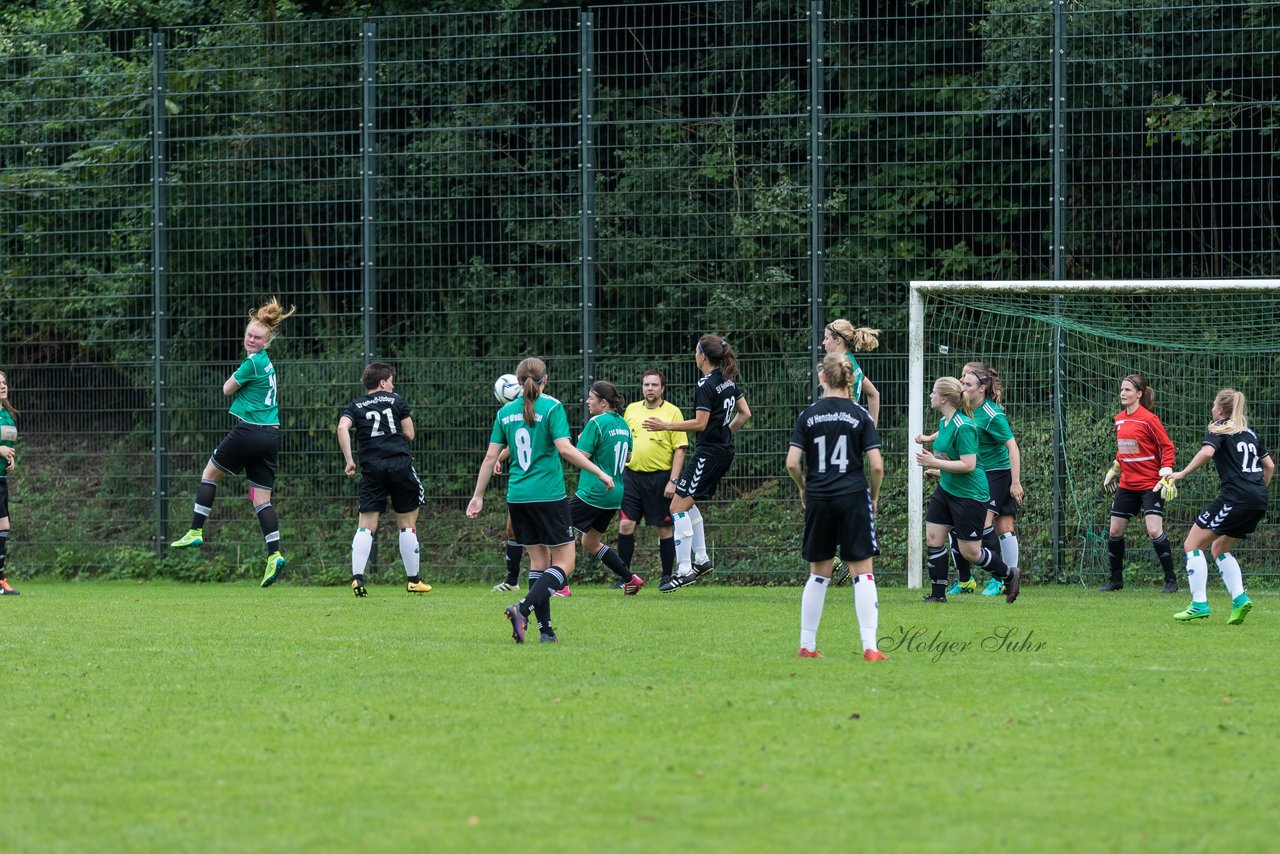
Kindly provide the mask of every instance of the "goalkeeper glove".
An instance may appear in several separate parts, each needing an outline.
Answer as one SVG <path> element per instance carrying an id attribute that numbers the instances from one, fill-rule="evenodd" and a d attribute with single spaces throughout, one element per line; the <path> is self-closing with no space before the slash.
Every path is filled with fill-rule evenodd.
<path id="1" fill-rule="evenodd" d="M 1168 476 L 1173 473 L 1171 468 L 1167 467 L 1160 469 L 1160 479 L 1152 490 L 1159 493 L 1163 501 L 1169 501 L 1177 497 L 1178 491 L 1175 482 Z"/>
<path id="2" fill-rule="evenodd" d="M 1114 495 L 1117 490 L 1117 486 L 1120 473 L 1120 465 L 1118 461 L 1115 461 L 1105 474 L 1102 485 L 1103 492 L 1108 495 Z"/>

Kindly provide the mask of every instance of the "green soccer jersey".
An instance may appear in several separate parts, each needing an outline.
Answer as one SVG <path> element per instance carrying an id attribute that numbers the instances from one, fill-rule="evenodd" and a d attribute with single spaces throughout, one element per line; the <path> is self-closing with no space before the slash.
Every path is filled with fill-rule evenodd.
<path id="1" fill-rule="evenodd" d="M 12 427 L 16 428 L 16 422 L 12 416 L 7 410 L 0 406 L 0 427 Z M 7 463 L 2 459 L 0 459 L 0 479 L 4 479 L 7 474 Z M 0 445 L 11 447 L 15 447 L 15 442 L 11 440 L 2 440 Z"/>
<path id="2" fill-rule="evenodd" d="M 621 507 L 623 492 L 623 473 L 632 445 L 632 434 L 625 420 L 615 412 L 610 410 L 591 419 L 584 428 L 576 447 L 589 457 L 614 480 L 613 490 L 606 490 L 601 480 L 590 471 L 581 471 L 576 496 L 588 504 L 601 509 L 617 509 Z"/>
<path id="3" fill-rule="evenodd" d="M 524 401 L 523 396 L 505 405 L 497 412 L 489 443 L 504 445 L 510 449 L 511 457 L 508 463 L 508 478 L 507 503 L 524 503 L 554 501 L 566 498 L 563 467 L 554 441 L 570 436 L 566 415 L 561 401 L 544 394 L 534 401 L 535 423 L 531 426 L 524 421 Z"/>
<path id="4" fill-rule="evenodd" d="M 864 374 L 852 352 L 847 352 L 846 355 L 851 365 L 852 371 L 851 389 L 853 402 L 861 404 L 863 392 L 862 386 L 864 377 Z"/>
<path id="5" fill-rule="evenodd" d="M 1001 407 L 993 401 L 987 401 L 973 413 L 973 419 L 978 429 L 978 466 L 987 471 L 1006 470 L 1011 468 L 1009 453 L 1006 443 L 1014 437 L 1005 413 Z"/>
<path id="6" fill-rule="evenodd" d="M 959 460 L 966 455 L 978 453 L 978 431 L 974 421 L 957 411 L 951 416 L 940 420 L 937 437 L 933 444 L 934 453 L 949 460 Z M 980 465 L 964 475 L 941 470 L 940 485 L 952 497 L 977 499 L 985 502 L 990 498 L 985 471 Z"/>
<path id="7" fill-rule="evenodd" d="M 241 386 L 236 392 L 229 410 L 231 414 L 250 424 L 277 426 L 280 424 L 278 401 L 277 377 L 266 348 L 245 359 L 232 376 Z"/>

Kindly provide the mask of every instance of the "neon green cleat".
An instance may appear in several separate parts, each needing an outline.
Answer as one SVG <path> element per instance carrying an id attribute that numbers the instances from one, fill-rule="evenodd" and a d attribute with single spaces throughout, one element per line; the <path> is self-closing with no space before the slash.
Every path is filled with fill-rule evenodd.
<path id="1" fill-rule="evenodd" d="M 1005 586 L 1003 581 L 991 577 L 988 581 L 981 595 L 990 597 L 1003 595 Z"/>
<path id="2" fill-rule="evenodd" d="M 957 595 L 975 593 L 977 590 L 977 585 L 975 580 L 971 578 L 967 582 L 955 581 L 946 592 L 947 595 Z"/>
<path id="3" fill-rule="evenodd" d="M 1241 624 L 1251 609 L 1253 604 L 1247 597 L 1244 601 L 1232 608 L 1231 614 L 1228 620 L 1228 624 L 1233 625 Z"/>
<path id="4" fill-rule="evenodd" d="M 171 543 L 170 547 L 179 549 L 184 548 L 199 547 L 203 542 L 201 529 L 193 529 L 188 530 L 181 538 Z"/>
<path id="5" fill-rule="evenodd" d="M 264 573 L 260 586 L 264 588 L 271 586 L 279 577 L 286 563 L 285 559 L 279 551 L 273 553 L 267 558 Z"/>
<path id="6" fill-rule="evenodd" d="M 1197 619 L 1210 617 L 1210 609 L 1208 603 L 1200 603 L 1192 602 L 1186 610 L 1174 614 L 1173 619 L 1180 621 L 1188 621 Z"/>

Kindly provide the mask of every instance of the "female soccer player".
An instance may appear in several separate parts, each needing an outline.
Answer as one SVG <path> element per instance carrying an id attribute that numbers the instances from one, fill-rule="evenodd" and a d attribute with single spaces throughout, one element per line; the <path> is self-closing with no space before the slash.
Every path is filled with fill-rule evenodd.
<path id="1" fill-rule="evenodd" d="M 867 410 L 849 399 L 854 370 L 842 353 L 830 353 L 819 364 L 818 377 L 824 395 L 801 412 L 795 424 L 786 461 L 787 471 L 798 487 L 805 518 L 803 557 L 809 562 L 811 573 L 802 593 L 799 658 L 819 658 L 816 641 L 837 548 L 852 574 L 854 601 L 865 661 L 883 660 L 885 655 L 877 649 L 878 601 L 871 561 L 879 553 L 874 517 L 884 471 L 878 434 Z"/>
<path id="2" fill-rule="evenodd" d="M 592 383 L 587 399 L 587 407 L 591 417 L 583 430 L 576 447 L 587 458 L 598 462 L 615 480 L 611 488 L 606 488 L 602 482 L 588 471 L 580 476 L 576 492 L 569 502 L 573 528 L 580 533 L 583 548 L 595 556 L 621 580 L 624 595 L 636 595 L 645 583 L 643 579 L 632 573 L 618 552 L 603 543 L 602 536 L 621 506 L 623 495 L 623 473 L 631 450 L 632 438 L 630 429 L 621 415 L 626 403 L 613 384 L 605 381 Z"/>
<path id="3" fill-rule="evenodd" d="M 286 562 L 281 553 L 278 516 L 271 503 L 279 443 L 279 413 L 277 376 L 267 351 L 280 324 L 297 310 L 292 305 L 287 312 L 275 297 L 249 313 L 250 320 L 244 331 L 243 341 L 246 357 L 238 368 L 223 384 L 222 393 L 233 398 L 229 411 L 237 420 L 231 430 L 214 451 L 204 469 L 196 496 L 191 528 L 180 539 L 170 544 L 174 548 L 198 547 L 203 541 L 202 529 L 210 514 L 219 482 L 225 473 L 240 474 L 243 470 L 249 483 L 249 497 L 259 521 L 268 554 L 260 587 L 268 587 L 277 580 Z"/>
<path id="4" fill-rule="evenodd" d="M 744 393 L 736 383 L 738 368 L 736 354 L 726 340 L 715 335 L 706 334 L 700 338 L 695 350 L 695 361 L 702 374 L 695 393 L 695 418 L 676 422 L 664 421 L 656 417 L 647 418 L 642 425 L 649 431 L 696 431 L 699 435 L 695 451 L 686 461 L 670 505 L 675 530 L 677 570 L 671 581 L 660 586 L 659 592 L 669 592 L 695 582 L 714 567 L 706 550 L 703 519 L 694 502 L 710 498 L 732 462 L 735 453 L 734 434 L 751 416 Z"/>
<path id="5" fill-rule="evenodd" d="M 837 319 L 826 326 L 823 341 L 824 350 L 828 353 L 838 353 L 846 356 L 851 365 L 853 376 L 851 387 L 851 397 L 855 403 L 862 403 L 864 394 L 866 399 L 865 407 L 868 411 L 873 421 L 878 421 L 880 405 L 880 394 L 874 384 L 865 376 L 854 355 L 854 351 L 870 351 L 877 347 L 880 330 L 863 327 L 854 327 L 847 319 Z"/>
<path id="6" fill-rule="evenodd" d="M 1020 574 L 1017 569 L 1008 570 L 998 551 L 981 546 L 981 541 L 990 495 L 985 474 L 977 464 L 979 444 L 978 430 L 971 417 L 971 409 L 960 381 L 950 376 L 937 379 L 930 395 L 930 406 L 942 416 L 935 434 L 917 436 L 915 441 L 926 448 L 916 455 L 917 464 L 939 471 L 939 484 L 934 490 L 925 514 L 927 547 L 931 594 L 923 598 L 925 602 L 945 603 L 948 571 L 948 536 L 955 530 L 960 552 L 969 562 L 979 564 L 1005 583 L 1006 602 L 1013 603 L 1019 594 Z"/>
<path id="7" fill-rule="evenodd" d="M 502 407 L 496 415 L 486 455 L 479 470 L 473 495 L 466 509 L 467 517 L 477 518 L 483 507 L 483 494 L 493 474 L 496 461 L 505 447 L 511 450 L 507 497 L 515 540 L 526 549 L 530 559 L 529 590 L 525 597 L 504 609 L 516 643 L 524 643 L 529 613 L 536 612 L 543 644 L 558 641 L 551 622 L 550 596 L 565 585 L 574 567 L 575 549 L 573 531 L 566 495 L 561 458 L 596 476 L 608 490 L 613 488 L 613 478 L 573 446 L 563 405 L 545 392 L 547 373 L 544 361 L 528 357 L 517 366 L 516 377 L 522 388 L 522 396 Z"/>
<path id="8" fill-rule="evenodd" d="M 1014 530 L 1014 517 L 1025 494 L 1020 479 L 1020 451 L 1000 403 L 1003 390 L 999 376 L 991 367 L 981 362 L 969 362 L 962 368 L 961 381 L 965 396 L 973 410 L 973 419 L 978 429 L 978 465 L 986 474 L 990 496 L 990 501 L 983 532 L 983 545 L 992 550 L 999 549 L 1007 569 L 1017 568 L 1019 564 L 1018 542 Z M 952 557 L 959 578 L 946 593 L 954 595 L 975 592 L 976 584 L 971 577 L 969 562 L 953 546 Z M 982 596 L 997 596 L 1004 592 L 1002 582 L 994 577 L 989 579 Z"/>
<path id="9" fill-rule="evenodd" d="M 16 420 L 18 413 L 9 400 L 9 389 L 6 375 L 0 371 L 0 458 L 3 462 L 0 466 L 0 595 L 19 595 L 19 591 L 9 584 L 5 568 L 10 525 L 8 505 L 8 484 L 7 475 L 14 470 L 16 457 L 15 444 L 18 434 Z"/>
<path id="10" fill-rule="evenodd" d="M 1129 521 L 1139 510 L 1143 513 L 1146 529 L 1162 568 L 1165 581 L 1163 593 L 1175 593 L 1179 587 L 1174 576 L 1171 547 L 1163 529 L 1164 502 L 1176 496 L 1176 489 L 1167 478 L 1173 471 L 1175 449 L 1160 420 L 1150 409 L 1154 402 L 1155 394 L 1142 377 L 1132 373 L 1122 379 L 1119 396 L 1123 409 L 1114 416 L 1117 441 L 1116 459 L 1103 478 L 1103 491 L 1113 494 L 1108 543 L 1111 578 L 1100 589 L 1103 593 L 1123 589 L 1124 534 Z"/>
<path id="11" fill-rule="evenodd" d="M 1253 532 L 1268 510 L 1268 488 L 1275 471 L 1275 465 L 1262 441 L 1250 427 L 1247 419 L 1245 394 L 1229 388 L 1218 392 L 1211 406 L 1211 418 L 1202 447 L 1184 469 L 1169 475 L 1169 480 L 1176 484 L 1212 457 L 1221 481 L 1219 496 L 1199 514 L 1184 542 L 1188 583 L 1191 590 L 1191 603 L 1185 611 L 1174 614 L 1174 620 L 1186 621 L 1208 617 L 1210 613 L 1206 590 L 1208 569 L 1204 550 L 1210 546 L 1223 582 L 1232 598 L 1232 609 L 1228 624 L 1241 624 L 1253 606 L 1244 588 L 1240 566 L 1231 552 L 1232 547 Z"/>

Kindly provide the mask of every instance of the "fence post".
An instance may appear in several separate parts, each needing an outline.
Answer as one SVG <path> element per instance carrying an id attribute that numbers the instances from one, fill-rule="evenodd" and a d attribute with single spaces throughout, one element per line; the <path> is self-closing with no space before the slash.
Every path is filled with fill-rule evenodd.
<path id="1" fill-rule="evenodd" d="M 376 291 L 376 252 L 374 219 L 375 211 L 375 185 L 373 148 L 375 143 L 376 97 L 375 76 L 376 72 L 375 41 L 375 24 L 366 20 L 361 27 L 362 57 L 361 75 L 360 167 L 361 183 L 361 284 L 362 363 L 366 365 L 375 358 L 377 345 L 374 328 Z"/>
<path id="2" fill-rule="evenodd" d="M 1065 280 L 1065 171 L 1066 63 L 1065 58 L 1066 36 L 1066 19 L 1065 0 L 1056 0 L 1053 5 L 1052 78 L 1051 128 L 1052 188 L 1052 278 L 1057 281 Z M 1053 564 L 1055 577 L 1061 578 L 1064 568 L 1066 478 L 1065 415 L 1064 331 L 1061 325 L 1055 324 L 1052 348 L 1054 387 L 1053 397 L 1054 495 L 1051 523 L 1053 547 Z M 1062 296 L 1054 296 L 1053 303 L 1055 316 L 1061 313 Z"/>
<path id="3" fill-rule="evenodd" d="M 154 450 L 155 553 L 162 556 L 167 536 L 168 512 L 167 497 L 169 419 L 167 394 L 168 318 L 168 284 L 165 134 L 166 123 L 164 41 L 162 32 L 151 31 L 152 79 L 151 83 L 152 117 L 151 127 L 152 251 Z"/>
<path id="4" fill-rule="evenodd" d="M 809 70 L 808 143 L 809 197 L 809 247 L 808 254 L 811 354 L 822 354 L 822 330 L 825 325 L 825 314 L 823 310 L 823 257 L 823 180 L 822 157 L 823 51 L 822 0 L 811 0 L 808 13 Z M 811 368 L 811 394 L 815 399 L 819 393 L 817 375 Z"/>
<path id="5" fill-rule="evenodd" d="M 596 250 L 595 219 L 595 165 L 593 123 L 593 58 L 594 48 L 592 11 L 582 11 L 579 18 L 580 54 L 580 175 L 581 181 L 580 232 L 581 238 L 580 303 L 582 315 L 581 351 L 582 359 L 582 395 L 585 400 L 594 379 L 597 305 L 595 260 Z"/>

